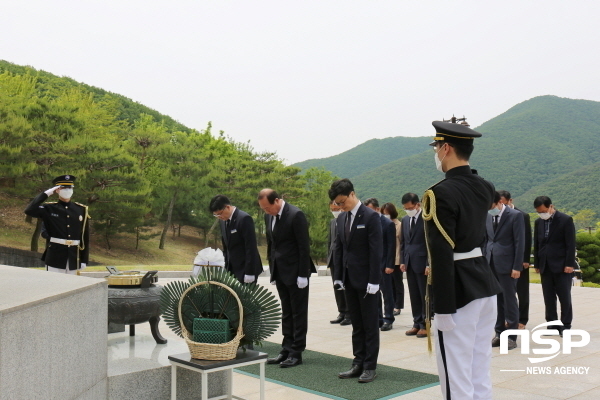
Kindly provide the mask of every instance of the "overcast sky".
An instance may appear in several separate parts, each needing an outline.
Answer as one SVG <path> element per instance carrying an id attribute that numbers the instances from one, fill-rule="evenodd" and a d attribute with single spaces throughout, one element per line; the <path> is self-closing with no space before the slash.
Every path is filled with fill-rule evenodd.
<path id="1" fill-rule="evenodd" d="M 473 128 L 530 98 L 545 94 L 600 101 L 599 28 L 600 2 L 571 0 L 519 1 L 405 1 L 252 0 L 90 1 L 4 1 L 0 10 L 0 59 L 64 76 L 123 95 L 170 116 L 189 127 L 203 130 L 208 122 L 237 141 L 250 141 L 257 151 L 274 151 L 289 163 L 338 154 L 372 138 L 433 135 L 432 120 L 466 115 Z"/>

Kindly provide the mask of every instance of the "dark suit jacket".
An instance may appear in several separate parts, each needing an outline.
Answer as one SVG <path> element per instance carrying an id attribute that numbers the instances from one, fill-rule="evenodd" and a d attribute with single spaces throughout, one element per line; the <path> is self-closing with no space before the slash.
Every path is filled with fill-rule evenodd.
<path id="1" fill-rule="evenodd" d="M 406 265 L 407 269 L 411 269 L 418 274 L 424 274 L 427 263 L 427 251 L 425 239 L 423 217 L 422 219 L 422 211 L 417 218 L 412 232 L 410 232 L 410 217 L 407 215 L 402 218 L 401 255 L 402 259 L 401 263 Z"/>
<path id="2" fill-rule="evenodd" d="M 545 221 L 539 218 L 535 221 L 534 232 L 534 262 L 535 268 L 539 268 L 542 273 L 548 268 L 554 273 L 558 273 L 563 272 L 565 266 L 575 267 L 575 229 L 572 217 L 558 211 L 556 211 L 553 216 L 550 225 L 548 238 L 544 238 L 545 232 L 544 225 Z"/>
<path id="3" fill-rule="evenodd" d="M 330 222 L 329 230 L 328 235 L 328 244 L 327 265 L 330 266 L 333 264 L 335 258 L 334 253 L 335 255 L 335 241 L 337 236 L 337 232 L 336 223 L 337 219 L 333 218 Z"/>
<path id="4" fill-rule="evenodd" d="M 348 238 L 345 237 L 344 227 L 348 212 L 343 212 L 338 216 L 336 245 L 335 250 L 335 280 L 339 280 L 351 285 L 358 290 L 366 290 L 368 283 L 379 284 L 381 280 L 381 267 L 383 251 L 381 222 L 377 212 L 361 204 L 355 217 Z"/>
<path id="5" fill-rule="evenodd" d="M 285 202 L 282 214 L 279 221 L 275 227 L 275 231 L 272 230 L 272 222 L 276 217 L 266 214 L 265 219 L 267 238 L 267 253 L 272 281 L 277 278 L 287 285 L 296 285 L 298 277 L 310 277 L 311 273 L 317 271 L 310 257 L 310 245 L 308 229 L 308 223 L 305 214 L 298 208 L 286 202 Z"/>
<path id="6" fill-rule="evenodd" d="M 395 265 L 396 247 L 396 228 L 394 222 L 387 218 L 382 215 L 380 215 L 381 224 L 382 228 L 382 240 L 383 247 L 382 262 L 382 273 L 387 268 L 393 269 Z"/>
<path id="7" fill-rule="evenodd" d="M 446 172 L 446 178 L 432 187 L 436 201 L 436 215 L 443 228 L 455 245 L 453 249 L 433 220 L 425 221 L 428 247 L 431 258 L 432 287 L 435 313 L 444 314 L 452 314 L 473 300 L 488 297 L 499 293 L 501 289 L 485 257 L 478 257 L 454 261 L 454 253 L 468 252 L 477 247 L 484 249 L 486 242 L 486 217 L 493 201 L 494 185 L 477 175 L 475 171 L 467 165 L 453 168 Z"/>
<path id="8" fill-rule="evenodd" d="M 495 271 L 499 274 L 510 274 L 512 270 L 519 271 L 523 270 L 523 261 L 525 233 L 524 228 L 524 220 L 521 212 L 505 206 L 496 231 L 494 233 L 493 224 L 493 217 L 488 212 L 486 226 L 488 240 L 486 248 L 486 257 L 489 263 L 493 259 Z"/>
<path id="9" fill-rule="evenodd" d="M 220 225 L 226 265 L 225 266 L 240 282 L 244 282 L 244 275 L 252 275 L 256 277 L 263 272 L 262 262 L 258 252 L 254 221 L 250 215 L 238 208 L 232 214 L 228 233 L 226 229 L 226 221 L 220 221 Z"/>
<path id="10" fill-rule="evenodd" d="M 520 211 L 523 215 L 524 219 L 525 235 L 524 250 L 523 263 L 531 263 L 532 241 L 532 231 L 529 214 L 515 207 L 514 209 Z"/>

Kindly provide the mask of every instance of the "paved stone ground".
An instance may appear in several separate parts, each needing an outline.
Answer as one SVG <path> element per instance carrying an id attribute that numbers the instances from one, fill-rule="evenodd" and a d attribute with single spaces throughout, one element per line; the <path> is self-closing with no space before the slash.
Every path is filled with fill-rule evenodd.
<path id="1" fill-rule="evenodd" d="M 521 343 L 518 339 L 519 347 L 502 356 L 497 348 L 493 349 L 491 372 L 494 388 L 494 399 L 505 400 L 543 400 L 566 399 L 589 400 L 600 399 L 600 309 L 600 288 L 573 287 L 574 320 L 573 329 L 583 329 L 590 333 L 591 341 L 586 347 L 573 349 L 571 354 L 560 354 L 545 363 L 531 364 L 528 360 L 528 355 L 521 354 Z M 310 286 L 308 349 L 352 358 L 351 326 L 330 325 L 329 321 L 337 316 L 331 280 L 329 276 L 313 276 Z M 427 353 L 426 339 L 405 336 L 404 332 L 412 326 L 409 296 L 406 292 L 405 301 L 406 307 L 397 318 L 391 331 L 381 333 L 381 344 L 379 363 L 429 373 L 437 374 L 435 356 Z M 266 383 L 266 399 L 320 399 L 324 397 L 273 383 Z M 234 394 L 251 400 L 259 399 L 258 379 L 235 373 L 234 382 Z M 541 285 L 530 284 L 531 297 L 529 330 L 545 321 Z M 440 386 L 436 386 L 397 397 L 402 400 L 428 400 L 441 398 Z M 589 367 L 586 374 L 574 375 L 553 373 L 557 367 Z M 551 367 L 551 374 L 527 374 L 527 367 Z M 179 340 L 162 321 L 161 334 L 173 340 Z M 275 287 L 268 283 L 268 277 L 260 277 L 259 282 L 274 291 Z M 136 327 L 141 334 L 149 334 L 148 323 Z M 282 339 L 279 331 L 268 340 L 277 342 Z M 549 346 L 535 345 L 532 341 L 531 348 L 546 348 Z M 175 279 L 165 278 L 158 282 L 164 284 Z M 501 371 L 506 369 L 524 371 L 514 372 Z M 340 371 L 330 371 L 335 374 Z"/>

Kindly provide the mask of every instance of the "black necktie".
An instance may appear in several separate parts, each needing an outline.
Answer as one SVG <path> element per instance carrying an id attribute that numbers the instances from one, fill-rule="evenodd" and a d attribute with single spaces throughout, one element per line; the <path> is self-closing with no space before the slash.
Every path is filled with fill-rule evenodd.
<path id="1" fill-rule="evenodd" d="M 275 224 L 273 226 L 273 231 L 274 233 L 275 229 L 277 226 L 279 222 L 280 218 L 279 214 L 278 213 L 275 217 Z"/>
<path id="2" fill-rule="evenodd" d="M 352 216 L 351 212 L 348 212 L 345 227 L 345 238 L 347 239 L 349 236 L 351 228 L 351 220 Z"/>
<path id="3" fill-rule="evenodd" d="M 493 229 L 495 233 L 498 227 L 498 222 L 499 216 L 497 215 L 495 217 L 494 215 Z"/>
<path id="4" fill-rule="evenodd" d="M 411 218 L 409 229 L 409 233 L 412 234 L 412 233 L 415 223 L 416 216 L 415 218 L 414 216 L 412 217 Z"/>
<path id="5" fill-rule="evenodd" d="M 229 239 L 230 233 L 229 227 L 230 221 L 229 219 L 225 221 L 225 227 L 226 225 L 225 231 L 227 239 Z"/>

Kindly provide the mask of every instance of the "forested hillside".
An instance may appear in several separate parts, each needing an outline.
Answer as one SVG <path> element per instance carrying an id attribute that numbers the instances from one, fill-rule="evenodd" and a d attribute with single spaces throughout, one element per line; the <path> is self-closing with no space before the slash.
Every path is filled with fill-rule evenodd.
<path id="1" fill-rule="evenodd" d="M 600 217 L 600 204 L 590 201 L 600 189 L 597 182 L 600 177 L 596 163 L 600 162 L 600 102 L 561 98 L 554 96 L 541 96 L 523 102 L 476 128 L 484 137 L 475 141 L 475 151 L 471 160 L 472 167 L 478 170 L 480 175 L 493 182 L 498 189 L 509 190 L 525 210 L 533 212 L 532 199 L 541 194 L 550 196 L 557 205 L 575 213 L 583 209 L 593 209 Z M 422 145 L 421 152 L 389 162 L 351 178 L 361 198 L 374 196 L 384 201 L 400 202 L 402 194 L 410 191 L 421 195 L 427 187 L 442 179 L 444 175 L 436 171 L 431 148 Z M 414 139 L 423 139 L 425 143 L 431 140 L 434 132 L 431 126 L 431 137 Z"/>
<path id="2" fill-rule="evenodd" d="M 431 140 L 427 137 L 392 137 L 383 139 L 372 139 L 347 151 L 331 157 L 319 159 L 312 159 L 301 162 L 294 165 L 303 169 L 307 169 L 313 167 L 323 167 L 339 177 L 352 178 L 366 172 L 392 161 L 420 153 Z"/>
<path id="3" fill-rule="evenodd" d="M 49 188 L 54 177 L 68 173 L 77 177 L 74 200 L 89 206 L 95 240 L 110 248 L 110 239 L 122 232 L 134 233 L 139 239 L 148 239 L 146 232 L 157 226 L 164 227 L 158 246 L 164 246 L 166 232 L 173 225 L 194 227 L 205 234 L 214 227 L 215 219 L 207 210 L 210 197 L 220 193 L 229 196 L 234 204 L 254 215 L 259 230 L 264 231 L 263 215 L 256 201 L 257 192 L 264 187 L 272 187 L 305 210 L 310 223 L 313 257 L 322 258 L 326 251 L 326 233 L 330 216 L 326 191 L 334 177 L 328 172 L 314 168 L 300 176 L 299 168 L 285 165 L 273 152 L 256 153 L 249 144 L 237 142 L 225 136 L 223 132 L 214 135 L 209 122 L 206 129 L 199 131 L 185 127 L 171 118 L 121 96 L 45 72 L 0 61 L 0 191 L 25 207 L 32 197 Z"/>

